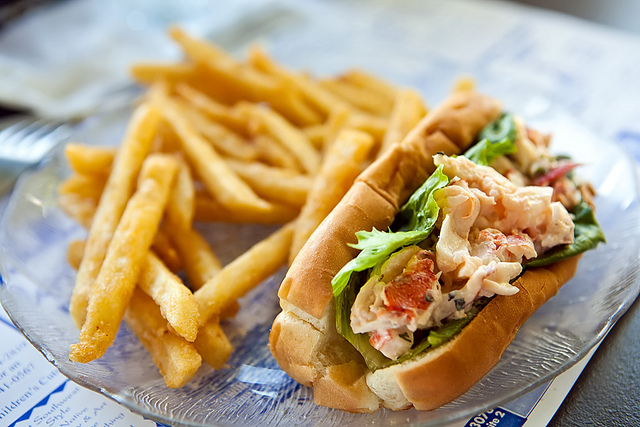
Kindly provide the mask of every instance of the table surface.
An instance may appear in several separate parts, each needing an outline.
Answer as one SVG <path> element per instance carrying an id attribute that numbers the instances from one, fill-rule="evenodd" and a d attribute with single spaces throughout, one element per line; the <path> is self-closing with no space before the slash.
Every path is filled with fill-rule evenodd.
<path id="1" fill-rule="evenodd" d="M 551 421 L 549 426 L 583 426 L 590 425 L 629 426 L 640 425 L 640 411 L 638 407 L 640 400 L 640 336 L 640 300 L 637 300 L 611 330 L 586 367 L 563 403 Z M 633 33 L 640 34 L 640 1 L 632 0 L 566 0 L 562 2 L 551 0 L 517 0 L 519 2 L 572 14 L 579 17 Z M 12 113 L 0 106 L 0 116 Z"/>

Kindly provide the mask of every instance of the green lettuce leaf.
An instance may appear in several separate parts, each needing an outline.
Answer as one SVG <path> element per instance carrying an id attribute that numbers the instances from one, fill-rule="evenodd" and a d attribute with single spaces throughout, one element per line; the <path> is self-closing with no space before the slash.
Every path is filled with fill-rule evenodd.
<path id="1" fill-rule="evenodd" d="M 495 159 L 503 155 L 513 154 L 517 151 L 514 142 L 511 140 L 506 138 L 496 142 L 492 142 L 488 139 L 484 139 L 480 141 L 464 153 L 464 156 L 478 165 L 489 166 L 492 164 Z"/>
<path id="2" fill-rule="evenodd" d="M 336 325 L 338 333 L 346 339 L 361 353 L 366 364 L 372 370 L 378 369 L 389 365 L 392 360 L 387 358 L 370 344 L 368 334 L 357 334 L 353 332 L 350 322 L 350 313 L 361 284 L 365 280 L 368 275 L 368 271 L 356 272 L 350 275 L 348 286 L 345 287 L 344 291 L 335 297 L 336 309 Z"/>
<path id="3" fill-rule="evenodd" d="M 493 143 L 500 141 L 504 139 L 508 139 L 515 142 L 517 138 L 517 127 L 513 115 L 509 113 L 503 113 L 499 118 L 490 123 L 482 129 L 478 137 L 478 141 L 486 139 Z"/>
<path id="4" fill-rule="evenodd" d="M 479 141 L 467 150 L 464 154 L 465 157 L 477 164 L 486 166 L 490 166 L 495 159 L 503 155 L 512 154 L 516 152 L 515 142 L 517 137 L 517 129 L 512 114 L 504 113 L 500 118 L 489 124 L 484 128 L 479 135 Z"/>
<path id="5" fill-rule="evenodd" d="M 436 190 L 446 187 L 449 183 L 449 179 L 443 172 L 443 166 L 439 166 L 425 182 L 414 192 L 406 203 L 400 208 L 393 225 L 393 229 L 401 231 L 428 230 L 432 230 L 439 213 L 439 207 L 435 199 L 434 194 Z"/>
<path id="6" fill-rule="evenodd" d="M 434 197 L 434 192 L 448 184 L 449 179 L 442 171 L 441 165 L 411 197 L 401 208 L 397 218 L 401 225 L 400 231 L 392 232 L 385 232 L 374 229 L 370 231 L 361 231 L 356 233 L 358 243 L 349 245 L 361 251 L 357 257 L 348 262 L 336 275 L 331 282 L 334 296 L 340 295 L 348 284 L 352 273 L 366 270 L 375 266 L 384 261 L 394 252 L 403 247 L 419 243 L 427 238 L 433 229 L 440 209 Z"/>

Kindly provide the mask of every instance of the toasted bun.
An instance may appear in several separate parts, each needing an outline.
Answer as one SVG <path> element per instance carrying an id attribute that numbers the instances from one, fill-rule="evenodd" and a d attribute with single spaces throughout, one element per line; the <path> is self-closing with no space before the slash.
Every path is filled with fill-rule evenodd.
<path id="1" fill-rule="evenodd" d="M 516 282 L 522 291 L 511 297 L 497 297 L 453 340 L 440 348 L 406 362 L 370 373 L 360 354 L 336 330 L 331 280 L 346 263 L 358 254 L 348 243 L 356 243 L 355 233 L 360 230 L 385 229 L 391 224 L 400 206 L 434 170 L 432 156 L 437 153 L 455 154 L 464 151 L 475 139 L 480 130 L 501 114 L 501 105 L 494 99 L 470 91 L 456 94 L 425 117 L 403 141 L 390 149 L 363 172 L 343 199 L 316 230 L 294 260 L 279 290 L 282 311 L 274 321 L 269 340 L 270 349 L 283 370 L 301 384 L 314 387 L 314 399 L 317 404 L 354 412 L 371 412 L 383 406 L 395 409 L 404 409 L 413 406 L 419 409 L 433 409 L 461 395 L 493 367 L 524 321 L 575 273 L 575 260 L 568 260 L 546 269 L 528 271 Z M 478 356 L 477 348 L 482 348 L 485 354 Z M 492 341 L 488 346 L 487 337 Z"/>

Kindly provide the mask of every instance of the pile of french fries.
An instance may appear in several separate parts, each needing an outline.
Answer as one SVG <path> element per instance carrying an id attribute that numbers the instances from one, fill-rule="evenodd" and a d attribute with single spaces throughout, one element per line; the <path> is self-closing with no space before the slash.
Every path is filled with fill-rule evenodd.
<path id="1" fill-rule="evenodd" d="M 113 342 L 123 319 L 150 353 L 168 387 L 180 387 L 191 379 L 204 361 L 216 369 L 223 368 L 233 349 L 219 322 L 237 313 L 240 298 L 292 260 L 311 234 L 344 195 L 359 173 L 388 147 L 403 138 L 427 112 L 424 103 L 416 90 L 398 88 L 356 68 L 334 78 L 319 79 L 305 72 L 291 71 L 255 46 L 243 62 L 213 44 L 191 37 L 176 27 L 169 34 L 181 46 L 185 58 L 181 63 L 136 65 L 131 69 L 135 79 L 148 88 L 131 116 L 125 135 L 117 148 L 70 143 L 64 153 L 73 172 L 59 187 L 60 207 L 89 231 L 85 240 L 69 242 L 67 260 L 78 271 L 69 310 L 80 331 L 78 342 L 70 347 L 70 360 L 85 363 L 101 357 Z M 223 267 L 214 250 L 194 226 L 195 221 L 282 224 L 275 232 Z"/>

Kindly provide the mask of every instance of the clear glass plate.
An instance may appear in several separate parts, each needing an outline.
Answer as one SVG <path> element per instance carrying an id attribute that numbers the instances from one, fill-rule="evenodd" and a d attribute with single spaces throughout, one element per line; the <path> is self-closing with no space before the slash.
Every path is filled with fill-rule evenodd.
<path id="1" fill-rule="evenodd" d="M 280 425 L 304 423 L 310 425 L 433 425 L 466 417 L 508 401 L 545 382 L 574 364 L 600 340 L 636 297 L 640 289 L 640 211 L 637 170 L 634 163 L 618 146 L 595 137 L 574 121 L 536 98 L 524 98 L 519 102 L 508 102 L 513 111 L 529 111 L 524 117 L 539 129 L 554 132 L 553 151 L 570 155 L 583 164 L 578 175 L 589 178 L 597 192 L 597 216 L 606 233 L 608 243 L 582 257 L 577 275 L 526 322 L 495 368 L 467 393 L 456 401 L 430 412 L 409 411 L 395 412 L 384 410 L 371 414 L 358 415 L 315 406 L 311 389 L 297 384 L 281 371 L 267 349 L 267 339 L 272 320 L 279 310 L 276 291 L 284 272 L 273 276 L 241 301 L 242 308 L 236 318 L 223 324 L 236 348 L 226 367 L 217 372 L 204 365 L 194 379 L 181 389 L 167 388 L 148 354 L 123 323 L 114 345 L 101 359 L 84 365 L 68 361 L 68 346 L 77 341 L 78 332 L 68 314 L 68 304 L 75 272 L 66 262 L 66 246 L 70 239 L 83 237 L 86 233 L 56 206 L 56 185 L 69 173 L 60 150 L 36 171 L 22 177 L 7 206 L 0 230 L 1 264 L 0 300 L 10 317 L 32 343 L 64 374 L 80 384 L 103 393 L 134 411 L 163 423 L 174 425 Z M 274 227 L 218 224 L 198 224 L 223 261 L 228 262 L 253 243 L 273 231 Z M 72 138 L 102 144 L 117 140 L 126 122 L 128 110 L 90 119 Z"/>
<path id="2" fill-rule="evenodd" d="M 114 344 L 101 359 L 85 365 L 68 361 L 68 347 L 77 340 L 78 332 L 67 311 L 75 274 L 66 261 L 66 245 L 71 239 L 84 237 L 86 232 L 61 212 L 56 203 L 56 186 L 69 173 L 59 150 L 37 170 L 21 178 L 9 202 L 0 227 L 0 302 L 21 331 L 62 373 L 78 383 L 109 396 L 134 411 L 165 424 L 197 426 L 204 425 L 416 425 L 431 426 L 468 417 L 508 401 L 546 382 L 581 359 L 607 332 L 640 293 L 640 209 L 638 177 L 634 161 L 615 144 L 596 137 L 538 94 L 560 99 L 541 82 L 492 62 L 491 35 L 514 23 L 482 6 L 472 7 L 475 16 L 452 20 L 450 12 L 458 10 L 457 3 L 413 1 L 397 2 L 304 2 L 282 1 L 250 10 L 240 23 L 209 34 L 234 53 L 257 38 L 263 40 L 274 57 L 294 69 L 307 68 L 319 75 L 337 73 L 351 66 L 362 67 L 399 84 L 420 88 L 431 106 L 444 97 L 459 72 L 477 75 L 481 89 L 505 101 L 508 110 L 522 114 L 533 127 L 554 133 L 553 151 L 570 154 L 583 164 L 577 174 L 589 179 L 597 190 L 597 215 L 609 241 L 582 257 L 577 275 L 525 323 L 495 368 L 461 398 L 432 412 L 382 410 L 358 415 L 315 406 L 312 389 L 296 384 L 280 369 L 266 347 L 271 322 L 279 310 L 276 291 L 284 272 L 275 275 L 241 301 L 242 308 L 236 318 L 223 324 L 236 349 L 224 369 L 216 371 L 204 365 L 193 380 L 181 389 L 168 389 L 145 350 L 123 323 Z M 199 224 L 224 263 L 272 231 L 274 227 Z M 119 111 L 91 119 L 77 129 L 71 139 L 96 144 L 113 144 L 120 140 L 129 111 Z M 472 31 L 475 39 L 457 37 Z"/>

